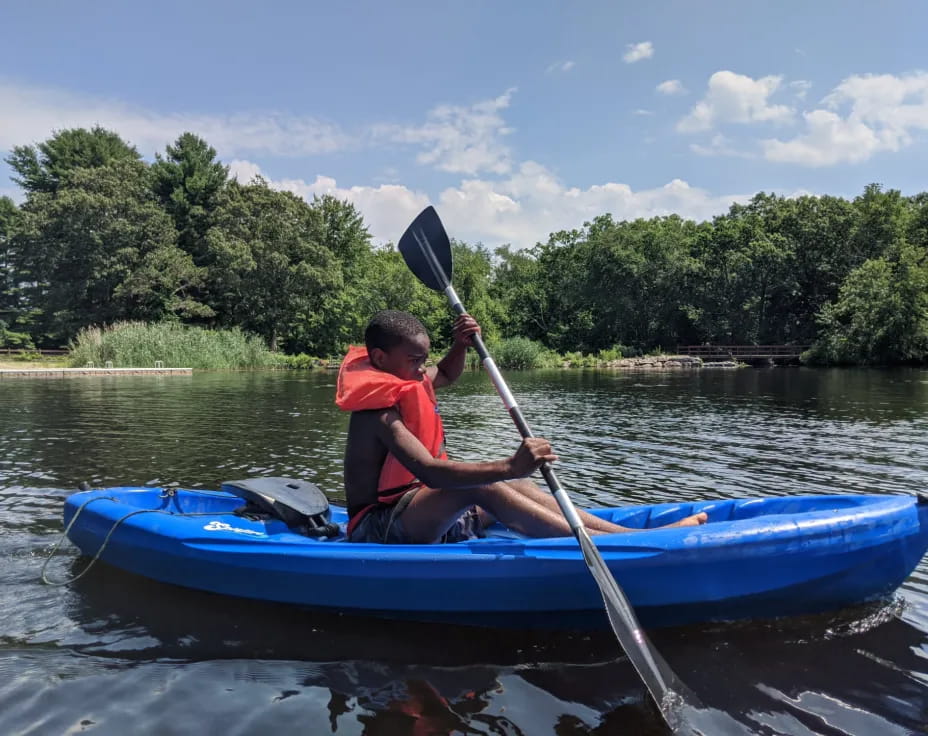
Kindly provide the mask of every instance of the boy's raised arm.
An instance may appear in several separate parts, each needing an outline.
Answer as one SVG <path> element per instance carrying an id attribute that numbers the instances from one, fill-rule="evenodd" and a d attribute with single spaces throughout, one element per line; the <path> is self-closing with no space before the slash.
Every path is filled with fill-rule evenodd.
<path id="1" fill-rule="evenodd" d="M 451 384 L 459 378 L 465 365 L 467 349 L 471 344 L 471 335 L 481 332 L 481 328 L 473 317 L 467 314 L 457 316 L 453 328 L 453 344 L 444 358 L 435 366 L 429 369 L 429 375 L 436 389 Z"/>

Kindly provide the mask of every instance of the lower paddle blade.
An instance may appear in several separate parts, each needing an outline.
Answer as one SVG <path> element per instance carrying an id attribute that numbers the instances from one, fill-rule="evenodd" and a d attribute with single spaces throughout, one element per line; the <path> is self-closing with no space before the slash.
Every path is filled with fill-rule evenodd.
<path id="1" fill-rule="evenodd" d="M 429 288 L 438 291 L 443 291 L 451 284 L 453 268 L 451 245 L 448 236 L 434 207 L 430 206 L 422 211 L 407 229 L 399 241 L 398 248 L 407 265 L 416 277 Z"/>
<path id="2" fill-rule="evenodd" d="M 576 533 L 585 561 L 601 592 L 610 624 L 621 645 L 668 723 L 674 725 L 673 713 L 685 704 L 694 707 L 700 707 L 695 697 L 676 677 L 671 669 L 651 644 L 640 624 L 628 600 L 618 585 L 586 530 L 581 528 Z"/>

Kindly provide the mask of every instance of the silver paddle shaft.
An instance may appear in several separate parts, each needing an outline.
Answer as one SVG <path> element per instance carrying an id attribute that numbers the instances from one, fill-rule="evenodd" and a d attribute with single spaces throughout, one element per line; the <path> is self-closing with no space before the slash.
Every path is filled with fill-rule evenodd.
<path id="1" fill-rule="evenodd" d="M 561 485 L 554 471 L 548 463 L 542 463 L 540 470 L 547 484 L 581 549 L 584 559 L 600 590 L 611 626 L 623 648 L 662 712 L 669 689 L 667 679 L 675 679 L 672 672 L 651 647 L 630 603 L 615 579 L 589 535 L 573 503 Z M 479 333 L 470 336 L 475 349 L 518 430 L 524 439 L 534 436 L 506 382 L 486 348 Z M 448 284 L 444 291 L 454 311 L 460 315 L 465 313 L 465 309 L 452 285 Z"/>
<path id="2" fill-rule="evenodd" d="M 619 642 L 642 679 L 661 712 L 675 733 L 681 732 L 668 716 L 673 709 L 671 702 L 675 694 L 680 692 L 680 685 L 672 671 L 650 644 L 629 602 L 591 539 L 572 502 L 549 465 L 543 462 L 540 470 L 564 517 L 578 542 L 585 562 L 598 586 L 604 602 L 608 619 Z M 491 357 L 478 333 L 470 336 L 474 347 L 518 430 L 524 439 L 534 436 L 496 364 Z M 412 234 L 433 278 L 433 287 L 440 285 L 455 312 L 460 315 L 466 311 L 442 266 L 436 257 L 424 232 L 412 229 Z"/>
<path id="3" fill-rule="evenodd" d="M 530 438 L 534 436 L 504 378 L 486 348 L 480 335 L 475 333 L 471 338 L 474 347 L 479 356 L 484 367 L 518 430 L 523 438 Z M 583 524 L 572 502 L 560 483 L 554 471 L 548 463 L 543 463 L 540 470 L 571 529 L 575 535 L 583 528 Z M 448 285 L 444 291 L 454 311 L 461 316 L 466 311 L 452 285 Z"/>

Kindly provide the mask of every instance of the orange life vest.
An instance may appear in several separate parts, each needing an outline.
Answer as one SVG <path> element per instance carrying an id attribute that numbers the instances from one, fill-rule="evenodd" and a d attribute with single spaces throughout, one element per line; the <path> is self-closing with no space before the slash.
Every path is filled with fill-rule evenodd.
<path id="1" fill-rule="evenodd" d="M 443 450 L 444 433 L 432 382 L 426 375 L 422 380 L 404 380 L 374 367 L 370 361 L 366 346 L 351 346 L 341 365 L 337 380 L 336 405 L 344 411 L 356 411 L 396 407 L 405 425 L 425 447 L 433 457 L 447 459 Z M 397 502 L 406 492 L 421 483 L 392 453 L 388 453 L 380 472 L 377 491 L 379 503 L 389 505 Z M 370 506 L 356 513 L 352 520 L 355 524 Z"/>

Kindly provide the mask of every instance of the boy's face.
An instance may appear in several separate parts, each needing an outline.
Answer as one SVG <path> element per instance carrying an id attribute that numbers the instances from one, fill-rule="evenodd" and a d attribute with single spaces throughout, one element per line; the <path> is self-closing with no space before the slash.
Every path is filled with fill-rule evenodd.
<path id="1" fill-rule="evenodd" d="M 423 333 L 410 338 L 406 338 L 399 344 L 388 350 L 374 348 L 369 355 L 374 366 L 403 380 L 421 380 L 425 372 L 425 364 L 430 348 L 430 339 Z"/>

